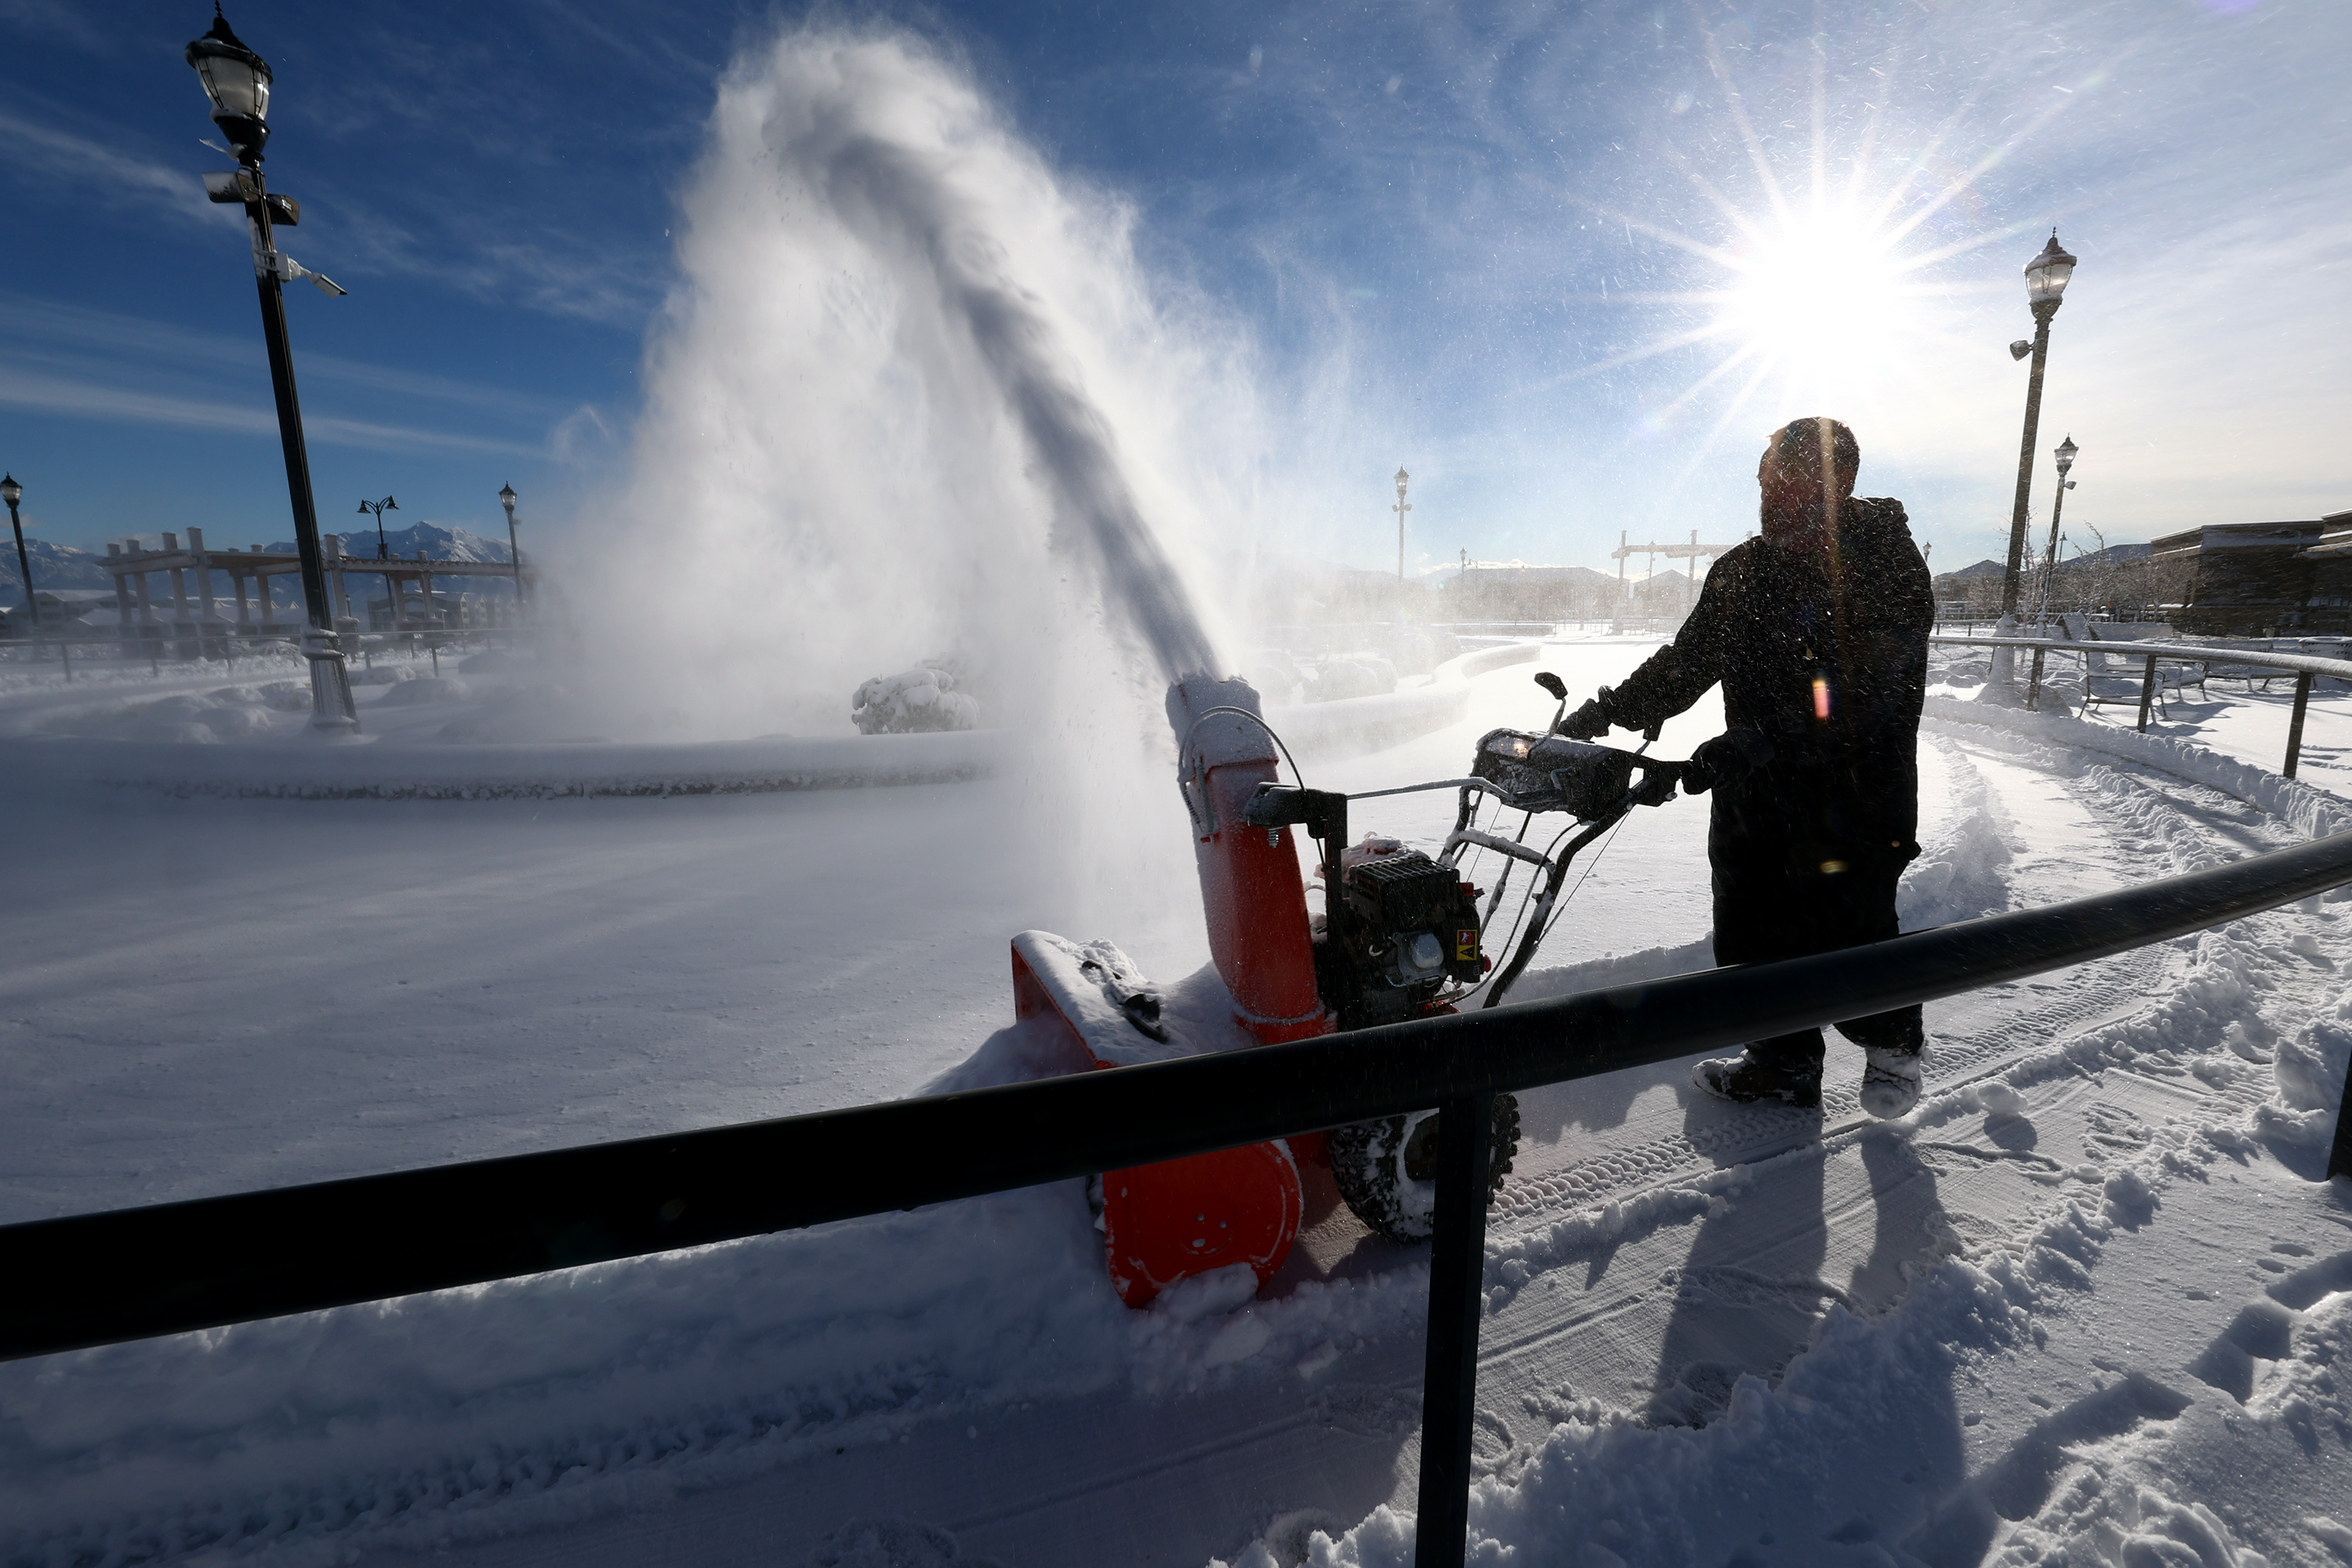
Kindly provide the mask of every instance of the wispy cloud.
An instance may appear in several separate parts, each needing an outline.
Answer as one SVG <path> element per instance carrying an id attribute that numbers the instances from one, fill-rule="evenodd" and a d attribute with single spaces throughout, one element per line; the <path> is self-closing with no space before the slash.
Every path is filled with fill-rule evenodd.
<path id="1" fill-rule="evenodd" d="M 91 53 L 110 53 L 117 41 L 80 9 L 58 0 L 0 0 L 0 26 L 50 40 L 59 41 Z"/>
<path id="2" fill-rule="evenodd" d="M 18 179 L 69 185 L 78 196 L 103 205 L 153 213 L 204 226 L 244 230 L 242 209 L 210 203 L 198 175 L 68 131 L 0 110 L 0 146 L 10 146 L 17 155 L 6 160 Z"/>
<path id="3" fill-rule="evenodd" d="M 215 371 L 222 363 L 246 363 L 257 370 L 265 363 L 258 334 L 211 333 L 174 324 L 0 292 L 0 336 L 55 344 L 85 354 L 104 354 L 142 365 L 173 366 Z M 546 395 L 383 365 L 323 353 L 303 352 L 297 358 L 298 372 L 304 384 L 334 384 L 376 394 L 426 400 L 532 421 L 560 419 L 572 405 Z"/>
<path id="4" fill-rule="evenodd" d="M 67 375 L 50 375 L 12 368 L 0 368 L 0 405 L 52 416 L 60 415 L 121 423 L 275 437 L 278 427 L 274 410 L 257 405 L 111 385 Z M 307 414 L 302 424 L 309 441 L 394 453 L 459 452 L 522 458 L 541 457 L 542 447 L 498 438 Z"/>

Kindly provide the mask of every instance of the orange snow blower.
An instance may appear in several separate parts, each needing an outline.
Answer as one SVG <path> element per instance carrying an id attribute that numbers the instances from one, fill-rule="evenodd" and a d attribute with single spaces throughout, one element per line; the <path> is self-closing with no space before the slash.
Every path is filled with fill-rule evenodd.
<path id="1" fill-rule="evenodd" d="M 1246 681 L 1191 677 L 1170 688 L 1167 711 L 1179 741 L 1179 784 L 1192 821 L 1211 952 L 1226 1005 L 1178 1017 L 1118 948 L 1031 931 L 1013 939 L 1012 963 L 1017 1017 L 1055 1017 L 1098 1069 L 1279 1042 L 1449 1011 L 1483 988 L 1486 1007 L 1500 1002 L 1550 927 L 1568 862 L 1636 805 L 1663 805 L 1686 766 L 1552 735 L 1500 730 L 1483 737 L 1469 776 L 1373 794 L 1454 789 L 1461 795 L 1454 830 L 1435 857 L 1381 837 L 1347 845 L 1347 795 L 1278 783 L 1279 745 Z M 1111 1278 L 1122 1301 L 1140 1308 L 1181 1279 L 1245 1262 L 1262 1286 L 1283 1266 L 1304 1212 L 1298 1158 L 1328 1165 L 1340 1196 L 1370 1228 L 1401 1242 L 1427 1238 L 1434 1208 L 1435 1119 L 1426 1111 L 1106 1173 L 1091 1190 Z M 1509 937 L 1517 947 L 1499 974 L 1483 953 L 1485 935 L 1518 864 L 1529 865 Z M 1318 840 L 1324 910 L 1311 919 L 1290 829 L 1296 825 Z M 1518 1133 L 1516 1101 L 1498 1095 L 1490 1193 L 1508 1170 Z M 1567 813 L 1583 830 L 1563 829 L 1546 849 L 1524 842 L 1537 813 Z M 1495 856 L 1499 873 L 1483 910 L 1463 868 L 1476 856 Z M 1478 826 L 1482 807 L 1527 813 L 1515 840 Z M 1547 673 L 1537 681 L 1559 696 L 1560 684 Z"/>

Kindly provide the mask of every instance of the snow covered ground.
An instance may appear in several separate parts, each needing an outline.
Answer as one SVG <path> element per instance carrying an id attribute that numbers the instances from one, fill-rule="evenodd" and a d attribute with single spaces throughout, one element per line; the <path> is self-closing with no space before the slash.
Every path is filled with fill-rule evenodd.
<path id="1" fill-rule="evenodd" d="M 1931 1008 L 1930 1098 L 1902 1123 L 1869 1124 L 1853 1109 L 1857 1053 L 1838 1046 L 1821 1115 L 1695 1101 L 1675 1064 L 1527 1096 L 1523 1152 L 1490 1231 L 1473 1560 L 1502 1564 L 2352 1563 L 2352 1192 L 2316 1180 L 2352 1041 L 2352 921 L 2322 901 Z M 230 1561 L 859 1563 L 1408 1563 L 1426 1255 L 1367 1235 L 1322 1184 L 1294 1260 L 1263 1297 L 1211 1278 L 1133 1314 L 1112 1297 L 1076 1184 L 624 1264 L 0 1367 L 0 1563 Z M 187 798 L 29 767 L 12 745 L 0 792 L 17 838 L 0 999 L 0 1219 L 16 1220 L 784 1113 L 1062 1068 L 1045 1042 L 1010 1026 L 1005 942 L 1024 926 L 1111 937 L 1163 980 L 1205 962 L 1172 796 L 1129 807 L 1173 852 L 1089 860 L 1056 842 L 1017 768 L 964 783 L 676 798 L 434 800 Z M 2328 794 L 2276 781 L 2284 695 L 2181 708 L 2145 740 L 2115 724 L 1998 710 L 1942 687 L 1922 741 L 1924 855 L 1904 895 L 1913 926 L 2053 900 L 2250 853 L 2345 825 Z M 1522 994 L 1549 994 L 1706 964 L 1703 802 L 1632 816 L 1596 859 Z M 1309 783 L 1361 789 L 1456 773 L 1486 727 L 1541 724 L 1551 710 L 1518 665 L 1478 677 L 1461 721 L 1386 751 L 1301 750 Z M 2305 777 L 2352 794 L 2352 698 L 2315 700 Z M 1548 651 L 1574 693 L 1624 675 L 1650 645 L 1590 637 Z M 1450 825 L 1450 795 L 1368 802 L 1361 826 L 1427 840 Z M 1674 757 L 1717 727 L 1710 698 L 1659 742 Z M 0 729 L 26 734 L 44 693 L 0 697 Z"/>

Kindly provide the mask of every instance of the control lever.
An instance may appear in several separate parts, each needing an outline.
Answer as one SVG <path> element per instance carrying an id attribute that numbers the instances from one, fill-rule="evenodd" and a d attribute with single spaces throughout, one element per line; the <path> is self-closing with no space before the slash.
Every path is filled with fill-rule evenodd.
<path id="1" fill-rule="evenodd" d="M 1558 699 L 1559 705 L 1547 733 L 1556 733 L 1560 721 L 1564 714 L 1568 694 L 1564 682 L 1554 673 L 1547 670 L 1537 672 L 1533 678 L 1536 684 Z"/>
<path id="2" fill-rule="evenodd" d="M 1679 763 L 1654 762 L 1643 759 L 1641 780 L 1629 788 L 1626 798 L 1630 805 L 1659 806 L 1675 798 L 1676 783 L 1684 764 Z"/>

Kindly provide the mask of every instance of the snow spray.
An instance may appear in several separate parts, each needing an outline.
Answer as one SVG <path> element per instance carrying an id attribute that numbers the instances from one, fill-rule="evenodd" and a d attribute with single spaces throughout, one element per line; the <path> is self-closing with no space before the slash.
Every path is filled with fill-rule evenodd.
<path id="1" fill-rule="evenodd" d="M 1150 287 L 1133 256 L 1128 209 L 1050 171 L 940 49 L 895 28 L 792 26 L 739 58 L 720 84 L 705 153 L 680 201 L 679 285 L 652 338 L 626 499 L 583 531 L 615 563 L 596 596 L 643 619 L 641 705 L 688 734 L 849 733 L 849 697 L 863 680 L 940 652 L 961 657 L 989 726 L 1051 723 L 1074 707 L 1100 708 L 1108 683 L 1124 685 L 1121 723 L 1140 726 L 1171 679 L 1221 670 L 1215 644 L 1170 551 L 1194 549 L 1205 517 L 1234 515 L 1208 463 L 1248 451 L 1253 401 L 1237 342 L 1190 297 Z M 646 603 L 649 563 L 662 583 Z"/>

